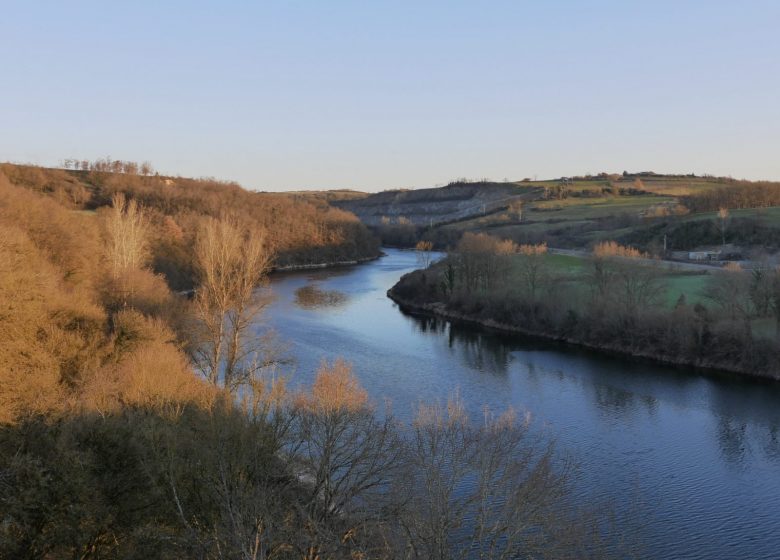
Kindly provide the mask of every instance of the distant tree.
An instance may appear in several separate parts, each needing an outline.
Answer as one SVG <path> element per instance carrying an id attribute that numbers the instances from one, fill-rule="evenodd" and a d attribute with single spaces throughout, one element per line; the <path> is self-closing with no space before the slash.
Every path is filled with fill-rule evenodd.
<path id="1" fill-rule="evenodd" d="M 513 215 L 516 221 L 520 222 L 523 218 L 523 200 L 514 200 L 509 203 L 508 212 Z"/>
<path id="2" fill-rule="evenodd" d="M 758 316 L 763 317 L 770 315 L 772 307 L 773 287 L 774 274 L 769 268 L 764 265 L 760 264 L 750 271 L 750 295 L 755 311 Z"/>
<path id="3" fill-rule="evenodd" d="M 549 269 L 546 258 L 547 252 L 547 247 L 546 243 L 542 243 L 535 245 L 525 244 L 518 247 L 517 251 L 518 255 L 517 259 L 519 275 L 523 293 L 533 301 L 540 295 L 540 291 L 544 286 L 549 285 Z"/>
<path id="4" fill-rule="evenodd" d="M 417 258 L 418 262 L 422 268 L 427 268 L 430 266 L 432 257 L 433 244 L 431 241 L 421 240 L 416 244 L 415 249 L 417 252 Z"/>
<path id="5" fill-rule="evenodd" d="M 463 287 L 469 291 L 480 289 L 490 289 L 505 278 L 509 270 L 509 256 L 517 252 L 517 246 L 512 240 L 503 240 L 483 233 L 475 234 L 467 231 L 458 243 L 455 252 L 459 273 L 463 280 Z"/>
<path id="6" fill-rule="evenodd" d="M 722 245 L 725 246 L 726 244 L 726 234 L 730 218 L 729 210 L 725 207 L 721 207 L 718 211 L 717 216 L 718 220 L 717 224 L 722 236 Z"/>
<path id="7" fill-rule="evenodd" d="M 617 257 L 630 258 L 642 258 L 647 256 L 637 249 L 629 246 L 620 245 L 620 244 L 614 241 L 603 241 L 595 245 L 593 249 L 593 256 L 597 258 Z"/>
<path id="8" fill-rule="evenodd" d="M 776 335 L 779 341 L 780 339 L 780 269 L 775 269 L 772 275 L 772 310 L 774 314 L 776 323 Z"/>
<path id="9" fill-rule="evenodd" d="M 148 260 L 148 241 L 149 225 L 146 217 L 135 200 L 128 200 L 123 193 L 116 193 L 112 198 L 111 211 L 106 215 L 107 249 L 108 258 L 111 265 L 112 275 L 116 278 L 126 271 L 133 269 L 140 269 Z"/>
<path id="10" fill-rule="evenodd" d="M 725 311 L 730 319 L 740 322 L 748 339 L 752 336 L 751 320 L 755 312 L 754 303 L 750 291 L 750 276 L 736 263 L 728 263 L 722 270 L 712 275 L 705 292 L 705 296 Z"/>

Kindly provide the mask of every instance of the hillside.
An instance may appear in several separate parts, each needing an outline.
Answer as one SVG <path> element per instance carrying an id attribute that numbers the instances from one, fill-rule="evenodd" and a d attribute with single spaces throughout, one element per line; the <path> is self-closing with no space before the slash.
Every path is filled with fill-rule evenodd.
<path id="1" fill-rule="evenodd" d="M 531 200 L 543 190 L 539 188 L 526 186 L 515 183 L 466 183 L 456 182 L 440 188 L 429 188 L 413 190 L 396 190 L 383 192 L 356 199 L 333 201 L 334 205 L 352 212 L 368 225 L 376 226 L 384 224 L 410 224 L 426 226 L 466 219 L 470 217 L 508 207 L 513 200 Z"/>
<path id="2" fill-rule="evenodd" d="M 227 215 L 252 223 L 263 233 L 264 239 L 275 256 L 274 265 L 280 267 L 330 263 L 368 258 L 378 255 L 377 241 L 361 222 L 349 212 L 332 207 L 328 202 L 333 196 L 301 196 L 247 191 L 235 183 L 208 178 L 197 179 L 153 174 L 147 164 L 140 166 L 131 162 L 101 160 L 97 162 L 79 162 L 79 169 L 60 169 L 11 164 L 0 164 L 0 179 L 53 200 L 63 207 L 93 217 L 111 204 L 112 197 L 119 192 L 142 206 L 150 218 L 155 234 L 152 249 L 154 256 L 153 267 L 156 272 L 164 275 L 173 289 L 190 289 L 193 285 L 191 257 L 195 233 L 206 217 L 218 218 Z"/>
<path id="3" fill-rule="evenodd" d="M 733 210 L 729 222 L 735 243 L 751 246 L 763 235 L 770 249 L 780 246 L 775 240 L 780 238 L 780 220 L 772 207 L 780 205 L 775 193 L 780 192 L 780 183 L 737 181 L 729 178 L 688 175 L 663 175 L 650 172 L 624 174 L 607 174 L 539 181 L 452 183 L 444 187 L 404 191 L 387 191 L 358 199 L 338 201 L 333 203 L 355 214 L 366 224 L 380 232 L 386 241 L 403 245 L 421 237 L 432 240 L 441 248 L 453 245 L 464 232 L 483 232 L 524 243 L 548 242 L 552 246 L 577 248 L 590 246 L 602 240 L 616 239 L 639 244 L 643 249 L 656 252 L 662 248 L 666 237 L 667 249 L 689 250 L 702 245 L 720 244 L 721 238 L 715 223 L 715 211 L 722 206 Z"/>

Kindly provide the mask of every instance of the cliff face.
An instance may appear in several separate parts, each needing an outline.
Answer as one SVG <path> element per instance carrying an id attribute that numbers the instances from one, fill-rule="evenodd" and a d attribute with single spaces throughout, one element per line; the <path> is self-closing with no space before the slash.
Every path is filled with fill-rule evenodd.
<path id="1" fill-rule="evenodd" d="M 539 189 L 534 187 L 520 186 L 514 183 L 455 183 L 445 187 L 424 189 L 387 191 L 371 195 L 362 199 L 331 201 L 332 205 L 354 213 L 367 225 L 381 225 L 383 221 L 391 223 L 411 223 L 415 225 L 434 225 L 459 220 L 492 212 L 505 208 L 514 200 L 533 198 Z"/>

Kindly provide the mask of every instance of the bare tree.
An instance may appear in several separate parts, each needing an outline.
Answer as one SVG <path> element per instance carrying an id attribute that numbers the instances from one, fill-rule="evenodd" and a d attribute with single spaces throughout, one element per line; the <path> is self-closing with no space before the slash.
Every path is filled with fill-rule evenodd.
<path id="1" fill-rule="evenodd" d="M 751 295 L 749 275 L 736 263 L 730 263 L 713 275 L 705 291 L 705 296 L 721 308 L 733 322 L 739 320 L 742 325 L 747 340 L 751 339 L 752 333 L 751 320 L 755 313 L 754 301 Z"/>
<path id="2" fill-rule="evenodd" d="M 546 257 L 547 253 L 547 247 L 546 243 L 534 245 L 520 245 L 518 249 L 519 255 L 517 259 L 518 265 L 518 269 L 523 293 L 531 300 L 535 300 L 543 286 L 548 285 L 550 278 Z"/>
<path id="3" fill-rule="evenodd" d="M 417 258 L 418 262 L 422 268 L 427 268 L 430 266 L 432 258 L 433 243 L 430 241 L 421 240 L 416 244 L 415 249 L 417 252 Z"/>
<path id="4" fill-rule="evenodd" d="M 726 234 L 730 218 L 729 210 L 725 207 L 721 207 L 718 211 L 717 215 L 718 219 L 718 226 L 720 230 L 722 238 L 722 245 L 725 246 L 726 242 Z"/>
<path id="5" fill-rule="evenodd" d="M 780 268 L 774 270 L 772 277 L 772 303 L 771 307 L 775 317 L 776 325 L 776 335 L 779 341 L 780 339 Z"/>
<path id="6" fill-rule="evenodd" d="M 135 200 L 127 200 L 123 193 L 116 193 L 112 198 L 112 207 L 106 219 L 107 245 L 107 254 L 111 267 L 112 274 L 115 279 L 128 270 L 140 269 L 146 262 L 148 258 L 148 236 L 149 228 L 147 219 Z"/>
<path id="7" fill-rule="evenodd" d="M 378 536 L 388 517 L 385 506 L 388 502 L 388 489 L 401 461 L 401 447 L 394 421 L 388 410 L 380 417 L 369 402 L 365 391 L 360 386 L 347 362 L 337 361 L 332 366 L 324 362 L 318 373 L 310 395 L 299 398 L 296 425 L 296 437 L 291 447 L 293 456 L 299 461 L 300 478 L 307 490 L 302 502 L 307 531 L 301 533 L 298 544 L 301 557 L 310 560 L 346 556 L 346 552 L 380 555 L 387 551 L 385 539 Z"/>
<path id="8" fill-rule="evenodd" d="M 665 286 L 661 279 L 660 270 L 654 265 L 638 265 L 623 261 L 612 263 L 616 270 L 615 277 L 615 298 L 624 317 L 631 320 L 636 319 L 640 313 L 650 309 L 658 303 L 664 292 Z"/>
<path id="9" fill-rule="evenodd" d="M 191 349 L 197 367 L 212 384 L 221 385 L 231 392 L 252 379 L 254 375 L 276 361 L 276 357 L 269 347 L 269 337 L 250 336 L 252 325 L 269 302 L 269 294 L 256 290 L 264 284 L 273 257 L 266 245 L 263 232 L 243 226 L 233 218 L 214 219 L 208 218 L 197 239 L 195 253 L 200 280 L 194 303 L 197 327 Z"/>
<path id="10" fill-rule="evenodd" d="M 496 418 L 486 411 L 483 424 L 474 424 L 468 418 L 461 401 L 455 397 L 445 406 L 421 406 L 409 436 L 407 467 L 398 494 L 406 493 L 407 501 L 401 519 L 406 546 L 402 557 L 413 559 L 449 560 L 470 558 L 503 559 L 525 557 L 534 558 L 561 557 L 566 546 L 561 536 L 571 532 L 567 518 L 560 508 L 565 494 L 565 472 L 554 469 L 550 450 L 533 445 L 528 438 L 526 424 L 519 424 L 511 411 Z"/>

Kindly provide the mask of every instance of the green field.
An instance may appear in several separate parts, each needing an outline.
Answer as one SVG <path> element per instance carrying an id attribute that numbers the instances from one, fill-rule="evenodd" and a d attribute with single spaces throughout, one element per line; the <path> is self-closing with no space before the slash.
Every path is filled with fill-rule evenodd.
<path id="1" fill-rule="evenodd" d="M 664 305 L 670 309 L 674 307 L 681 295 L 685 295 L 686 300 L 689 305 L 693 305 L 697 303 L 708 304 L 704 294 L 710 275 L 705 272 L 695 272 L 668 270 L 663 273 L 661 281 L 665 287 L 663 301 Z M 555 277 L 560 278 L 564 281 L 568 289 L 578 292 L 584 297 L 588 296 L 586 285 L 583 281 L 590 272 L 590 262 L 585 258 L 574 256 L 555 254 L 549 254 L 544 257 L 551 274 Z"/>

